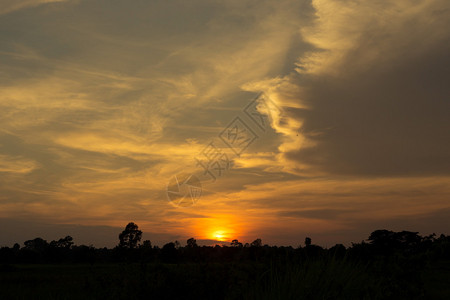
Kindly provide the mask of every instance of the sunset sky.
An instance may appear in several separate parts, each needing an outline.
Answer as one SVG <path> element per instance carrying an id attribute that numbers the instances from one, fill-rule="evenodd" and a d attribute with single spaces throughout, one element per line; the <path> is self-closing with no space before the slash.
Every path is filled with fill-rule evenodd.
<path id="1" fill-rule="evenodd" d="M 299 246 L 308 235 L 315 244 L 331 247 L 336 243 L 360 242 L 376 229 L 405 230 L 450 235 L 450 0 L 403 0 L 389 1 L 349 0 L 163 0 L 0 0 L 0 247 L 38 237 L 50 240 L 72 235 L 76 244 L 114 247 L 118 242 L 118 235 L 129 221 L 137 223 L 147 239 L 158 245 L 177 240 L 183 244 L 192 236 L 204 244 L 235 239 L 246 243 L 261 237 L 263 244 Z M 180 207 L 169 201 L 167 190 L 172 188 L 173 177 L 197 174 L 203 191 L 195 204 Z M 206 176 L 197 160 L 210 145 L 230 159 L 228 168 L 213 180 Z M 253 137 L 250 144 L 237 152 L 223 142 L 236 123 Z M 259 114 L 265 122 L 263 127 L 250 117 Z"/>

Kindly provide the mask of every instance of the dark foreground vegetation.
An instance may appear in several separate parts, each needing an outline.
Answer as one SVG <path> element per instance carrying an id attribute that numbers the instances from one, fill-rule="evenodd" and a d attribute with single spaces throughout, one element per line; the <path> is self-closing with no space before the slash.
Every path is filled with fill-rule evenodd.
<path id="1" fill-rule="evenodd" d="M 131 222 L 120 235 L 120 244 L 113 249 L 74 245 L 71 236 L 50 243 L 40 238 L 24 242 L 24 248 L 16 243 L 12 248 L 6 247 L 0 248 L 0 299 L 450 299 L 450 236 L 420 236 L 417 232 L 378 230 L 373 232 L 367 240 L 347 248 L 339 244 L 329 249 L 324 249 L 311 243 L 311 239 L 305 238 L 305 246 L 296 248 L 262 245 L 260 238 L 245 246 L 235 239 L 230 246 L 198 246 L 194 238 L 189 239 L 184 247 L 177 242 L 165 244 L 162 248 L 151 245 L 150 241 L 140 242 L 142 232 Z"/>

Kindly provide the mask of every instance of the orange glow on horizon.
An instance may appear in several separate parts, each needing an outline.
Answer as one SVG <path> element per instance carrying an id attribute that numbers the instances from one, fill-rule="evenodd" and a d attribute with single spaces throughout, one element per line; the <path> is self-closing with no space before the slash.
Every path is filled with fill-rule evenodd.
<path id="1" fill-rule="evenodd" d="M 231 240 L 239 238 L 242 234 L 242 229 L 236 224 L 235 217 L 231 216 L 222 215 L 214 218 L 207 218 L 199 220 L 197 224 L 194 225 L 194 230 L 200 238 L 205 239 L 214 240 L 222 242 L 231 242 Z"/>
<path id="2" fill-rule="evenodd" d="M 218 240 L 219 241 L 225 241 L 227 240 L 227 236 L 226 238 L 224 231 L 215 231 L 213 235 L 214 239 Z"/>

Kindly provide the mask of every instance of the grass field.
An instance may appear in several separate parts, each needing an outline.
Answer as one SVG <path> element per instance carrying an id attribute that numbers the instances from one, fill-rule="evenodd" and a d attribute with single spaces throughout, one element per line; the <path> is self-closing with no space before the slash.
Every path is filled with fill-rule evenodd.
<path id="1" fill-rule="evenodd" d="M 137 264 L 68 264 L 6 265 L 0 266 L 0 299 L 187 299 L 450 299 L 450 261 L 440 261 L 429 266 L 411 278 L 401 278 L 405 275 L 380 274 L 379 270 L 370 264 L 352 263 L 345 260 L 332 260 L 311 261 L 299 264 L 277 265 L 278 264 L 265 265 L 254 262 L 224 263 L 209 263 L 163 264 L 159 263 Z"/>

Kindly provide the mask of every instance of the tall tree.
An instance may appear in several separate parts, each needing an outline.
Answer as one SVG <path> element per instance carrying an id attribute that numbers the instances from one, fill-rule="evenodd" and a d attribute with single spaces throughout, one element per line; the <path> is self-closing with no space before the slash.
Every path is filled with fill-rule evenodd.
<path id="1" fill-rule="evenodd" d="M 142 231 L 138 229 L 138 225 L 132 222 L 130 222 L 125 228 L 125 229 L 119 236 L 119 247 L 127 248 L 131 249 L 136 248 L 142 237 Z"/>

